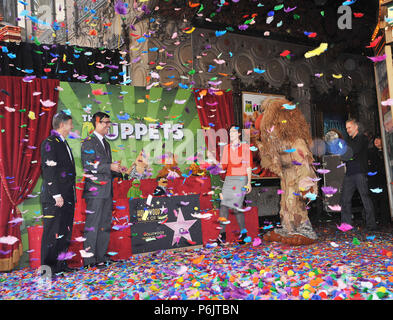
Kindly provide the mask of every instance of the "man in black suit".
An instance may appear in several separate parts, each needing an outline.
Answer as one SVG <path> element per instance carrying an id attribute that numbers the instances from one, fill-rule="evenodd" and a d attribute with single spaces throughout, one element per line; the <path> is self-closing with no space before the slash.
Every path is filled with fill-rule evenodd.
<path id="1" fill-rule="evenodd" d="M 352 225 L 352 197 L 357 188 L 364 206 L 366 227 L 367 231 L 375 231 L 377 227 L 375 219 L 374 207 L 369 194 L 367 176 L 367 160 L 368 140 L 363 134 L 359 132 L 359 127 L 358 122 L 354 119 L 350 119 L 346 121 L 346 129 L 349 137 L 347 140 L 347 149 L 343 155 L 341 155 L 341 159 L 345 162 L 346 170 L 342 186 L 342 192 L 340 201 L 341 209 L 341 222 Z"/>
<path id="2" fill-rule="evenodd" d="M 42 176 L 43 180 L 41 190 L 41 200 L 43 212 L 43 230 L 41 246 L 41 264 L 49 266 L 53 277 L 63 272 L 72 271 L 68 267 L 63 255 L 67 252 L 71 239 L 76 198 L 75 189 L 75 164 L 72 151 L 65 139 L 73 128 L 72 117 L 61 111 L 54 116 L 52 122 L 53 129 L 50 136 L 41 143 L 41 160 Z"/>
<path id="3" fill-rule="evenodd" d="M 95 131 L 82 142 L 81 151 L 81 157 L 85 180 L 83 197 L 86 201 L 86 216 L 84 236 L 86 239 L 84 242 L 84 249 L 90 256 L 84 258 L 84 265 L 86 268 L 95 266 L 99 268 L 105 268 L 110 262 L 110 257 L 106 254 L 110 237 L 112 214 L 112 204 L 113 193 L 112 178 L 116 173 L 120 173 L 123 169 L 119 163 L 113 163 L 110 146 L 104 136 L 108 134 L 111 123 L 109 115 L 102 112 L 98 112 L 93 115 L 92 121 Z"/>

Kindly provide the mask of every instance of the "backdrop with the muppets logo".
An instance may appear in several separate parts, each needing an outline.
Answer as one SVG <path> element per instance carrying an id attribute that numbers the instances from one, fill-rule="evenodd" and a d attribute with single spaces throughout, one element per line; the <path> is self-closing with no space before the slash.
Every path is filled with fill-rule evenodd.
<path id="1" fill-rule="evenodd" d="M 90 120 L 93 114 L 98 111 L 106 112 L 110 117 L 112 124 L 107 139 L 111 146 L 113 161 L 120 161 L 123 166 L 130 167 L 142 150 L 149 156 L 149 166 L 152 171 L 152 178 L 156 177 L 158 172 L 162 169 L 162 162 L 173 154 L 178 155 L 178 165 L 181 172 L 185 172 L 189 164 L 185 163 L 186 158 L 192 157 L 196 149 L 196 133 L 200 126 L 194 95 L 191 90 L 177 89 L 168 90 L 163 88 L 152 88 L 148 90 L 144 87 L 105 85 L 99 84 L 61 83 L 63 89 L 60 93 L 58 106 L 58 110 L 62 110 L 71 114 L 73 118 L 74 130 L 68 140 L 73 152 L 77 168 L 77 177 L 81 177 L 83 173 L 80 158 L 80 143 L 94 128 Z M 194 146 L 194 150 L 188 151 L 190 146 Z"/>

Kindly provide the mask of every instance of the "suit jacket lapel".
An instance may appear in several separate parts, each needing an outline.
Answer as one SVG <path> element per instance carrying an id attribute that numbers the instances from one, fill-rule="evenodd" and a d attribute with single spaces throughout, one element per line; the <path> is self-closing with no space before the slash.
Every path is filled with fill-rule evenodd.
<path id="1" fill-rule="evenodd" d="M 63 142 L 61 138 L 59 136 L 55 135 L 53 135 L 53 138 L 57 140 L 60 147 L 61 148 L 63 148 L 63 152 L 67 155 L 67 157 L 70 161 L 73 166 L 75 166 L 74 158 L 72 152 L 71 147 L 70 149 L 70 153 L 68 151 L 67 146 L 65 141 Z M 70 155 L 71 153 L 71 160 L 69 155 Z"/>
<path id="2" fill-rule="evenodd" d="M 72 150 L 67 141 L 65 139 L 64 143 L 66 147 L 66 149 L 67 155 L 68 153 L 68 149 L 69 147 L 69 150 L 70 152 L 72 165 L 75 166 L 75 163 L 73 155 Z M 67 149 L 67 145 L 68 147 Z"/>
<path id="3" fill-rule="evenodd" d="M 74 174 L 76 173 L 75 170 L 75 163 L 71 148 L 70 149 L 70 154 L 69 152 L 68 152 L 66 143 L 62 141 L 62 140 L 59 136 L 55 135 L 53 135 L 50 137 L 54 140 L 56 140 L 59 146 L 59 147 L 63 149 L 63 154 L 64 154 L 68 155 L 66 156 L 69 162 L 70 160 L 71 165 L 73 169 L 72 169 Z M 69 155 L 70 155 L 71 153 L 71 160 Z"/>

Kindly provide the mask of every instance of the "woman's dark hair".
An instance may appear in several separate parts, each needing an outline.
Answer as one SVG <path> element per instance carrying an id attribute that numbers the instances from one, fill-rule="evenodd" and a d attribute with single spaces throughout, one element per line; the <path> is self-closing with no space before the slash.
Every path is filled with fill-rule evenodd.
<path id="1" fill-rule="evenodd" d="M 93 116 L 91 121 L 95 129 L 96 127 L 96 122 L 99 121 L 103 121 L 101 120 L 105 118 L 109 118 L 111 117 L 107 114 L 103 112 L 96 112 Z"/>
<path id="2" fill-rule="evenodd" d="M 243 131 L 241 127 L 242 126 L 240 126 L 237 124 L 231 124 L 228 129 L 228 134 L 229 134 L 231 129 L 234 128 L 239 132 L 237 133 L 240 133 L 239 139 L 242 140 L 243 134 L 242 136 L 242 131 Z"/>
<path id="3" fill-rule="evenodd" d="M 61 111 L 54 115 L 54 116 L 52 120 L 52 125 L 54 130 L 56 130 L 60 128 L 60 124 L 64 122 L 66 122 L 71 119 L 72 119 L 72 116 L 67 114 L 63 111 Z"/>

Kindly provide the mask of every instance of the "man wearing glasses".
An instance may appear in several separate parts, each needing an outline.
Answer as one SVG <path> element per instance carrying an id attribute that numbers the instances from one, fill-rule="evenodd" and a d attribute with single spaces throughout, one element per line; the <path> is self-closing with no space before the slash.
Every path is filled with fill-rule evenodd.
<path id="1" fill-rule="evenodd" d="M 86 202 L 86 217 L 84 235 L 84 248 L 85 252 L 84 263 L 85 268 L 93 267 L 104 268 L 110 264 L 110 257 L 106 254 L 110 237 L 112 214 L 112 201 L 113 197 L 112 176 L 122 171 L 121 163 L 112 162 L 112 158 L 110 146 L 104 136 L 108 134 L 111 123 L 108 113 L 98 112 L 93 115 L 91 120 L 95 129 L 93 133 L 86 138 L 82 143 L 81 148 L 81 157 L 85 180 L 83 196 Z"/>

